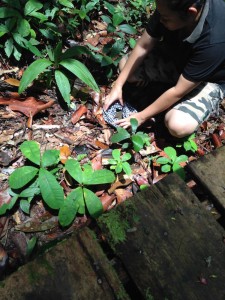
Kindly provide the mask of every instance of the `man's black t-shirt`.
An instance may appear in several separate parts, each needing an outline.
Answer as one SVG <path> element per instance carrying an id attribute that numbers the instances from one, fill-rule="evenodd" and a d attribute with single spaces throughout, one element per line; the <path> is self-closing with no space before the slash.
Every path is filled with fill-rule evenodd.
<path id="1" fill-rule="evenodd" d="M 160 23 L 160 13 L 156 10 L 150 19 L 146 29 L 149 35 L 158 39 L 162 47 L 164 53 L 172 59 L 173 59 L 178 69 L 186 79 L 195 82 L 214 82 L 220 84 L 225 93 L 225 12 L 225 2 L 222 0 L 206 0 L 199 22 L 189 37 L 184 38 L 181 34 L 181 30 L 170 31 L 164 27 L 164 25 Z"/>

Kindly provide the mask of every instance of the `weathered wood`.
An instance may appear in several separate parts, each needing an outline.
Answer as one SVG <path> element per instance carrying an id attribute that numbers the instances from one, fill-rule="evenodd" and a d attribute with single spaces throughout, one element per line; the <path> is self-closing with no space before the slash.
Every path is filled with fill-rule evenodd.
<path id="1" fill-rule="evenodd" d="M 213 197 L 217 204 L 219 204 L 225 210 L 225 146 L 223 146 L 202 157 L 197 160 L 190 163 L 188 167 L 189 169 L 197 179 L 209 192 Z"/>
<path id="2" fill-rule="evenodd" d="M 193 193 L 176 174 L 171 174 L 149 189 L 137 194 L 132 198 L 123 203 L 114 210 L 103 216 L 99 219 L 99 224 L 109 239 L 112 246 L 120 258 L 145 299 L 151 299 L 150 295 L 159 300 L 171 299 L 176 300 L 196 300 L 215 299 L 220 300 L 225 299 L 225 245 L 222 240 L 223 231 L 214 219 L 201 205 Z M 123 237 L 122 230 L 125 230 L 125 241 L 117 241 Z M 207 285 L 203 284 L 205 279 L 207 280 Z"/>
<path id="3" fill-rule="evenodd" d="M 0 299 L 3 300 L 49 300 L 53 299 L 60 300 L 71 300 L 75 299 L 84 300 L 91 299 L 89 300 L 116 299 L 129 299 L 118 278 L 114 270 L 107 259 L 97 241 L 87 228 L 83 228 L 76 236 L 60 243 L 51 249 L 42 256 L 22 267 L 17 271 L 1 283 L 0 292 Z"/>

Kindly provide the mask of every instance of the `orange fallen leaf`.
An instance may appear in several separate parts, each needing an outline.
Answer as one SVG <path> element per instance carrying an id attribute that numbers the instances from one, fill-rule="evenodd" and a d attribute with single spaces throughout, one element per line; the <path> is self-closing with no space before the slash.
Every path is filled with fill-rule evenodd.
<path id="1" fill-rule="evenodd" d="M 116 188 L 115 193 L 117 197 L 117 203 L 120 204 L 120 203 L 125 201 L 127 199 L 133 196 L 132 192 L 124 189 L 117 189 Z"/>
<path id="2" fill-rule="evenodd" d="M 65 163 L 70 155 L 71 155 L 71 153 L 70 149 L 68 145 L 63 145 L 65 146 L 60 147 L 60 159 L 61 163 L 65 164 Z"/>
<path id="3" fill-rule="evenodd" d="M 29 129 L 31 127 L 32 123 L 33 116 L 34 116 L 39 112 L 48 108 L 52 106 L 54 102 L 54 100 L 52 100 L 46 103 L 44 103 L 35 99 L 34 97 L 29 97 L 25 100 L 19 100 L 11 98 L 12 99 L 4 98 L 0 98 L 0 105 L 8 105 L 12 111 L 18 111 L 22 113 L 29 118 L 28 121 L 27 125 Z"/>
<path id="4" fill-rule="evenodd" d="M 19 87 L 20 83 L 20 81 L 16 79 L 12 78 L 9 78 L 5 80 L 4 81 L 13 86 Z"/>
<path id="5" fill-rule="evenodd" d="M 72 124 L 76 124 L 78 122 L 82 115 L 86 113 L 87 111 L 87 110 L 86 106 L 82 105 L 73 113 L 73 114 L 71 118 L 71 120 Z"/>
<path id="6" fill-rule="evenodd" d="M 101 197 L 100 198 L 101 201 L 103 206 L 103 211 L 105 211 L 109 209 L 109 208 L 112 204 L 116 197 L 115 194 L 111 195 L 107 194 L 108 193 L 103 193 Z"/>

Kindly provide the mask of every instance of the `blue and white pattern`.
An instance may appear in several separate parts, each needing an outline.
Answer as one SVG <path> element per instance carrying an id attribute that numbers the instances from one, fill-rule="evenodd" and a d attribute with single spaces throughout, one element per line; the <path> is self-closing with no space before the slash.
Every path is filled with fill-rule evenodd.
<path id="1" fill-rule="evenodd" d="M 114 127 L 118 127 L 118 125 L 114 122 L 122 118 L 125 118 L 131 115 L 132 114 L 137 112 L 137 110 L 127 103 L 124 103 L 123 107 L 118 101 L 114 103 L 107 109 L 109 110 L 103 110 L 103 117 L 106 122 Z M 121 115 L 121 118 L 118 118 L 118 115 Z"/>

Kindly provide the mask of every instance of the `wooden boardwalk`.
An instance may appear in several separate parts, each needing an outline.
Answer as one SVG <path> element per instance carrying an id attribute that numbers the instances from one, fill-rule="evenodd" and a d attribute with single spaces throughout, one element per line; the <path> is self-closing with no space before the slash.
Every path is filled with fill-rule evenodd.
<path id="1" fill-rule="evenodd" d="M 149 189 L 139 193 L 98 219 L 98 224 L 117 258 L 121 263 L 129 278 L 138 293 L 138 297 L 124 287 L 122 278 L 116 272 L 112 264 L 103 251 L 93 233 L 89 228 L 83 229 L 72 237 L 56 246 L 42 256 L 22 267 L 3 282 L 0 289 L 0 300 L 54 299 L 105 300 L 112 299 L 181 300 L 225 300 L 225 231 L 208 210 L 202 204 L 190 188 L 175 174 L 170 174 Z M 208 196 L 215 204 L 223 216 L 225 212 L 225 147 L 221 147 L 209 154 L 191 163 L 187 170 L 199 184 L 205 189 Z"/>

